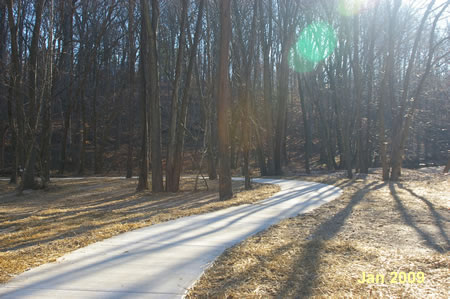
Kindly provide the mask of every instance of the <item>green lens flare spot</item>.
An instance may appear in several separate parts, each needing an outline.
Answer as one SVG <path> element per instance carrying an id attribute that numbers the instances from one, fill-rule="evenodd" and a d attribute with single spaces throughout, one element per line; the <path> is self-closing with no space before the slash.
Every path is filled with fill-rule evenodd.
<path id="1" fill-rule="evenodd" d="M 336 46 L 336 35 L 334 30 L 331 26 L 324 22 L 314 22 L 308 26 L 302 31 L 298 40 L 295 46 L 295 52 L 304 60 L 315 63 L 323 60 L 332 54 Z"/>
<path id="2" fill-rule="evenodd" d="M 301 33 L 298 40 L 291 49 L 290 56 L 290 66 L 296 71 L 301 73 L 313 71 L 319 62 L 325 59 L 332 54 L 336 46 L 337 40 L 335 30 L 328 24 L 324 22 L 314 22 L 307 26 Z"/>
<path id="3" fill-rule="evenodd" d="M 289 58 L 289 63 L 292 69 L 299 73 L 305 73 L 309 72 L 314 71 L 318 63 L 309 61 L 300 56 L 299 53 L 295 47 L 294 46 L 291 50 Z"/>

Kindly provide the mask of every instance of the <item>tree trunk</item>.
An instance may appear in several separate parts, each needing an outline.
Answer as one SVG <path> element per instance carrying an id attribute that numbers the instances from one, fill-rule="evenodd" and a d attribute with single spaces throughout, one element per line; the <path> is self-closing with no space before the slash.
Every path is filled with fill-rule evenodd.
<path id="1" fill-rule="evenodd" d="M 169 130 L 169 143 L 167 149 L 166 181 L 166 191 L 171 192 L 178 192 L 179 188 L 179 178 L 177 178 L 175 168 L 177 162 L 176 159 L 176 139 L 178 123 L 182 120 L 177 119 L 178 113 L 178 102 L 179 92 L 183 62 L 185 43 L 186 22 L 188 5 L 189 0 L 182 0 L 181 3 L 182 4 L 180 25 L 180 31 L 178 43 L 178 50 L 176 62 L 175 78 L 173 84 L 173 90 L 171 102 L 170 127 Z"/>
<path id="2" fill-rule="evenodd" d="M 448 161 L 445 167 L 444 168 L 443 172 L 444 174 L 449 172 L 450 168 L 450 158 L 449 156 Z"/>
<path id="3" fill-rule="evenodd" d="M 217 170 L 216 166 L 217 158 L 215 152 L 216 144 L 217 140 L 216 135 L 217 132 L 215 118 L 216 105 L 215 107 L 216 102 L 214 98 L 215 90 L 216 85 L 217 87 L 217 81 L 212 79 L 211 42 L 211 24 L 209 14 L 209 6 L 208 3 L 205 7 L 206 18 L 207 26 L 206 31 L 207 39 L 206 37 L 205 59 L 207 59 L 206 72 L 207 74 L 208 104 L 209 102 L 208 109 L 209 120 L 207 124 L 208 133 L 207 136 L 207 152 L 208 176 L 211 181 L 217 179 Z"/>
<path id="4" fill-rule="evenodd" d="M 229 119 L 230 102 L 229 77 L 229 47 L 231 31 L 230 0 L 222 0 L 220 3 L 220 48 L 219 63 L 218 86 L 218 104 L 217 108 L 218 122 L 219 154 L 220 163 L 219 176 L 219 194 L 221 200 L 226 200 L 232 197 L 231 171 L 230 166 L 230 156 Z"/>
<path id="5" fill-rule="evenodd" d="M 17 25 L 14 19 L 13 10 L 13 1 L 7 1 L 8 20 L 10 29 L 11 49 L 12 69 L 11 69 L 8 105 L 8 113 L 11 129 L 13 130 L 12 135 L 12 139 L 14 150 L 14 155 L 15 157 L 13 165 L 13 169 L 10 181 L 11 184 L 17 184 L 18 168 L 23 166 L 23 155 L 24 147 L 22 141 L 23 141 L 24 129 L 23 100 L 21 95 L 19 95 L 20 71 L 19 53 L 17 37 Z M 15 110 L 13 113 L 13 108 L 15 106 Z"/>
<path id="6" fill-rule="evenodd" d="M 282 20 L 282 24 L 280 24 L 280 34 L 282 34 L 281 55 L 281 59 L 279 68 L 278 101 L 275 135 L 274 146 L 274 175 L 282 175 L 282 158 L 283 144 L 285 136 L 286 119 L 287 105 L 289 89 L 289 56 L 295 32 L 296 25 L 295 22 L 299 6 L 297 2 L 291 1 L 285 1 L 282 8 L 283 14 L 280 18 Z"/>
<path id="7" fill-rule="evenodd" d="M 64 175 L 66 163 L 67 143 L 68 143 L 70 126 L 71 122 L 73 102 L 73 93 L 72 95 L 73 87 L 72 72 L 73 66 L 72 47 L 73 25 L 73 5 L 72 1 L 63 1 L 61 5 L 62 6 L 61 13 L 63 15 L 62 36 L 62 50 L 59 67 L 58 66 L 60 75 L 59 81 L 61 88 L 65 90 L 62 94 L 61 99 L 61 108 L 63 111 L 63 135 L 60 146 L 61 147 L 60 156 L 59 174 Z"/>
<path id="8" fill-rule="evenodd" d="M 265 141 L 267 148 L 267 155 L 268 159 L 267 164 L 267 175 L 275 175 L 274 154 L 273 127 L 273 112 L 271 80 L 271 76 L 270 74 L 272 70 L 270 63 L 270 59 L 269 54 L 271 49 L 272 37 L 272 1 L 270 0 L 269 1 L 268 9 L 269 27 L 266 40 L 266 33 L 264 20 L 265 20 L 263 13 L 264 11 L 263 6 L 263 1 L 259 1 L 260 10 L 261 14 L 260 29 L 263 58 L 263 89 L 264 97 L 265 131 Z"/>
<path id="9" fill-rule="evenodd" d="M 137 191 L 148 189 L 148 119 L 147 115 L 148 107 L 147 103 L 149 100 L 150 83 L 149 64 L 150 60 L 149 37 L 151 28 L 150 21 L 148 0 L 141 0 L 141 18 L 142 24 L 141 28 L 140 49 L 140 68 L 143 88 L 141 96 L 142 98 L 141 104 L 142 120 L 142 128 L 141 153 L 139 179 L 137 189 Z"/>
<path id="10" fill-rule="evenodd" d="M 4 168 L 4 157 L 5 143 L 6 137 L 8 130 L 8 126 L 4 126 L 0 131 L 0 165 L 0 169 Z"/>
<path id="11" fill-rule="evenodd" d="M 143 51 L 144 60 L 142 68 L 144 81 L 144 94 L 148 94 L 148 99 L 150 111 L 150 120 L 151 156 L 152 178 L 152 192 L 161 192 L 164 190 L 163 185 L 162 163 L 161 142 L 161 119 L 159 87 L 159 77 L 157 47 L 157 40 L 159 16 L 159 4 L 157 0 L 152 0 L 152 17 L 150 21 L 150 15 L 149 0 L 141 0 L 142 30 L 145 36 L 143 39 L 145 43 L 145 51 Z"/>
<path id="12" fill-rule="evenodd" d="M 86 107 L 84 95 L 84 90 L 83 90 L 80 97 L 81 105 L 80 130 L 81 128 L 80 137 L 80 147 L 79 162 L 78 175 L 82 175 L 84 174 L 85 164 L 85 157 L 87 138 L 88 134 L 87 130 L 88 130 L 86 115 Z"/>
<path id="13" fill-rule="evenodd" d="M 387 144 L 385 134 L 385 104 L 386 93 L 385 90 L 386 86 L 384 77 L 381 84 L 381 93 L 379 101 L 378 113 L 379 127 L 379 147 L 380 157 L 382 169 L 382 177 L 383 181 L 389 180 L 389 167 L 387 159 L 387 148 L 386 150 Z"/>
<path id="14" fill-rule="evenodd" d="M 129 93 L 128 114 L 128 135 L 126 172 L 126 178 L 131 178 L 133 174 L 133 147 L 134 127 L 135 101 L 134 97 L 135 79 L 135 68 L 136 58 L 135 39 L 134 35 L 135 31 L 134 18 L 135 0 L 129 0 L 128 11 L 128 19 L 129 24 L 128 31 L 128 51 L 129 85 Z"/>
<path id="15" fill-rule="evenodd" d="M 7 1 L 7 8 L 8 20 L 10 28 L 11 50 L 12 67 L 10 76 L 8 92 L 8 98 L 7 105 L 9 126 L 11 130 L 11 134 L 12 152 L 14 153 L 14 157 L 12 165 L 12 171 L 9 183 L 12 184 L 17 184 L 18 170 L 20 163 L 21 156 L 19 151 L 18 134 L 20 131 L 17 106 L 21 100 L 17 98 L 18 83 L 20 74 L 19 73 L 19 59 L 17 41 L 17 27 L 13 18 L 12 1 Z M 14 111 L 14 101 L 16 108 Z"/>
<path id="16" fill-rule="evenodd" d="M 47 76 L 46 80 L 44 106 L 42 133 L 41 152 L 41 176 L 42 180 L 43 188 L 47 187 L 48 183 L 50 180 L 50 172 L 51 150 L 52 121 L 51 117 L 52 113 L 53 89 L 53 26 L 54 10 L 53 12 L 54 4 L 52 0 L 50 2 L 50 29 L 47 49 L 48 53 L 47 58 Z"/>
<path id="17" fill-rule="evenodd" d="M 394 83 L 392 81 L 394 61 L 394 38 L 397 19 L 396 18 L 400 5 L 400 1 L 395 1 L 394 4 L 393 11 L 389 13 L 389 21 L 388 44 L 384 56 L 384 75 L 380 87 L 380 97 L 378 110 L 379 126 L 379 137 L 380 155 L 382 170 L 382 179 L 385 181 L 389 180 L 390 176 L 389 171 L 389 164 L 387 156 L 387 144 L 385 134 L 385 110 L 386 100 L 390 99 L 391 105 L 393 101 L 392 94 L 392 88 L 387 88 Z"/>
<path id="18" fill-rule="evenodd" d="M 247 49 L 245 49 L 245 42 L 243 37 L 241 19 L 236 1 L 234 6 L 235 10 L 237 27 L 237 34 L 239 38 L 239 50 L 243 65 L 243 71 L 240 77 L 240 89 L 239 93 L 242 104 L 239 112 L 242 126 L 242 141 L 241 139 L 242 147 L 242 151 L 243 159 L 242 170 L 245 180 L 245 189 L 247 190 L 251 189 L 251 182 L 249 170 L 249 161 L 251 130 L 250 119 L 252 118 L 251 101 L 251 90 L 252 85 L 251 78 L 251 74 L 255 50 L 256 26 L 256 22 L 258 14 L 258 2 L 254 0 L 253 9 L 253 14 L 251 26 L 250 37 Z"/>
<path id="19" fill-rule="evenodd" d="M 160 96 L 159 73 L 159 66 L 157 42 L 159 17 L 159 0 L 152 0 L 152 20 L 147 25 L 150 30 L 146 30 L 149 35 L 149 63 L 151 67 L 149 76 L 151 89 L 150 87 L 151 127 L 151 150 L 152 172 L 152 192 L 160 192 L 164 191 L 163 182 L 162 156 L 161 147 L 161 119 Z"/>
<path id="20" fill-rule="evenodd" d="M 303 90 L 301 86 L 301 75 L 297 74 L 299 93 L 300 100 L 301 106 L 304 129 L 305 143 L 304 141 L 305 161 L 305 173 L 310 174 L 310 165 L 311 145 L 311 132 L 309 124 L 308 113 L 306 106 L 306 101 L 305 96 Z"/>
<path id="21" fill-rule="evenodd" d="M 30 52 L 29 71 L 29 87 L 28 94 L 29 92 L 28 113 L 28 126 L 27 141 L 23 140 L 24 146 L 25 144 L 26 158 L 24 168 L 24 174 L 20 189 L 23 190 L 36 188 L 35 173 L 36 147 L 35 149 L 37 124 L 39 121 L 39 111 L 41 107 L 37 101 L 37 63 L 42 15 L 43 10 L 44 0 L 38 0 L 35 9 L 35 22 L 33 30 Z"/>
<path id="22" fill-rule="evenodd" d="M 356 172 L 361 172 L 362 169 L 367 169 L 366 162 L 366 158 L 364 155 L 364 143 L 362 115 L 361 111 L 362 109 L 362 94 L 363 90 L 362 81 L 362 73 L 360 64 L 359 47 L 359 16 L 354 16 L 353 31 L 353 59 L 351 62 L 353 72 L 354 84 L 354 97 L 356 101 L 356 125 L 357 135 L 356 139 L 357 149 L 356 168 Z"/>
<path id="23" fill-rule="evenodd" d="M 376 29 L 376 23 L 377 13 L 379 5 L 377 4 L 374 9 L 372 19 L 372 25 L 370 30 L 368 54 L 367 65 L 367 95 L 366 106 L 367 122 L 364 133 L 365 141 L 364 139 L 363 154 L 363 159 L 365 159 L 361 168 L 361 173 L 368 173 L 371 162 L 372 152 L 370 140 L 371 120 L 371 105 L 373 94 L 374 60 Z"/>
<path id="24" fill-rule="evenodd" d="M 9 105 L 9 98 L 8 98 L 6 86 L 8 79 L 6 76 L 6 72 L 5 68 L 6 64 L 6 46 L 7 33 L 6 16 L 6 4 L 3 0 L 0 4 L 0 97 L 5 99 Z M 0 169 L 4 168 L 5 163 L 4 154 L 5 147 L 6 135 L 8 131 L 8 124 L 11 118 L 9 115 L 9 107 L 6 108 L 8 115 L 8 121 L 2 119 L 0 123 Z"/>
<path id="25" fill-rule="evenodd" d="M 276 125 L 275 135 L 274 156 L 274 175 L 282 175 L 282 146 L 284 134 L 283 134 L 285 123 L 285 119 L 287 106 L 288 90 L 288 76 L 289 72 L 288 67 L 288 54 L 289 54 L 287 45 L 283 45 L 283 50 L 281 60 L 280 72 L 279 87 L 278 105 Z"/>
<path id="26" fill-rule="evenodd" d="M 432 0 L 429 4 L 423 16 L 419 27 L 416 33 L 416 36 L 411 54 L 408 63 L 408 67 L 405 75 L 402 96 L 400 100 L 401 107 L 399 113 L 396 118 L 396 124 L 394 127 L 395 133 L 393 134 L 394 138 L 392 145 L 391 172 L 391 180 L 395 181 L 399 179 L 401 174 L 401 168 L 405 143 L 408 135 L 411 120 L 414 114 L 424 82 L 431 69 L 434 51 L 433 41 L 434 39 L 434 33 L 438 20 L 448 5 L 448 3 L 442 7 L 440 11 L 435 17 L 430 33 L 428 58 L 425 72 L 422 75 L 417 88 L 412 98 L 412 106 L 409 110 L 407 101 L 408 95 L 408 91 L 410 80 L 410 75 L 415 64 L 415 59 L 422 31 L 429 15 L 436 0 Z"/>
<path id="27" fill-rule="evenodd" d="M 203 8 L 206 1 L 204 0 L 200 0 L 199 7 L 194 36 L 194 40 L 190 48 L 190 54 L 189 58 L 185 84 L 183 92 L 183 96 L 181 102 L 181 108 L 178 117 L 178 124 L 176 130 L 175 155 L 174 171 L 175 185 L 174 184 L 175 190 L 179 190 L 179 185 L 182 169 L 184 159 L 183 155 L 184 147 L 184 139 L 187 126 L 187 116 L 190 99 L 190 90 L 194 67 L 196 60 L 197 49 L 200 40 L 202 24 Z"/>

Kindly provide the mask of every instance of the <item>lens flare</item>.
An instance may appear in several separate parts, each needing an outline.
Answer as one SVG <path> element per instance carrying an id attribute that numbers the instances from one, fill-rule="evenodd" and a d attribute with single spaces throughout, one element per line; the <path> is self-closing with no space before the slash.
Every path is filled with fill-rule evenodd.
<path id="1" fill-rule="evenodd" d="M 337 9 L 340 14 L 348 17 L 353 16 L 368 10 L 375 7 L 377 5 L 378 5 L 379 0 L 339 0 L 338 3 Z"/>
<path id="2" fill-rule="evenodd" d="M 292 48 L 290 54 L 290 58 L 289 62 L 292 69 L 299 73 L 305 73 L 313 71 L 316 67 L 318 63 L 309 61 L 305 59 L 301 56 L 300 57 L 299 52 L 296 48 Z"/>
<path id="3" fill-rule="evenodd" d="M 358 14 L 361 10 L 363 6 L 363 0 L 339 0 L 338 3 L 338 11 L 341 15 L 348 16 L 352 16 Z"/>
<path id="4" fill-rule="evenodd" d="M 331 26 L 324 22 L 314 22 L 305 28 L 301 33 L 298 40 L 291 50 L 290 60 L 292 68 L 298 72 L 308 72 L 314 69 L 318 62 L 323 60 L 332 54 L 336 46 L 336 35 L 334 30 Z"/>

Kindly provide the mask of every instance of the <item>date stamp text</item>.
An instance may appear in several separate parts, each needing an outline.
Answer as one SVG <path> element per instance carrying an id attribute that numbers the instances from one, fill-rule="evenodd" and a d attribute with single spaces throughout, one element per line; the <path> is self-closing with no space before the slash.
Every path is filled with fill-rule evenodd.
<path id="1" fill-rule="evenodd" d="M 378 273 L 371 273 L 361 272 L 361 278 L 357 280 L 358 283 L 363 284 L 386 284 L 384 283 L 391 284 L 422 284 L 425 280 L 425 275 L 422 271 L 416 272 L 401 272 L 393 271 L 386 275 Z"/>

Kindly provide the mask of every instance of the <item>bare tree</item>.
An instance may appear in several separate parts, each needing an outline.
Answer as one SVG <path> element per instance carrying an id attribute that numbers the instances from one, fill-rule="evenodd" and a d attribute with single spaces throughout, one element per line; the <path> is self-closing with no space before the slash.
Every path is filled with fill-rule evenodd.
<path id="1" fill-rule="evenodd" d="M 176 177 L 175 163 L 176 165 L 176 152 L 175 148 L 177 142 L 176 138 L 177 124 L 180 120 L 178 117 L 178 111 L 179 93 L 183 60 L 185 41 L 187 11 L 189 2 L 188 0 L 181 0 L 181 11 L 180 30 L 178 42 L 178 51 L 176 61 L 176 66 L 171 103 L 170 125 L 169 134 L 169 143 L 167 149 L 166 183 L 166 191 L 173 192 L 177 192 L 179 188 L 179 178 Z"/>
<path id="2" fill-rule="evenodd" d="M 38 174 L 44 185 L 48 184 L 52 171 L 80 175 L 126 170 L 126 177 L 132 177 L 134 160 L 139 161 L 139 190 L 148 188 L 147 175 L 151 171 L 153 192 L 180 190 L 180 180 L 187 157 L 194 157 L 191 167 L 201 173 L 201 161 L 207 160 L 209 179 L 216 179 L 216 166 L 220 159 L 221 199 L 232 197 L 231 170 L 241 166 L 246 188 L 251 188 L 250 175 L 254 164 L 263 176 L 281 174 L 288 161 L 294 160 L 289 169 L 298 166 L 308 172 L 318 168 L 345 169 L 349 178 L 355 172 L 368 173 L 370 167 L 381 167 L 383 180 L 399 180 L 402 167 L 448 163 L 448 96 L 446 60 L 450 41 L 444 19 L 449 3 L 433 0 L 414 4 L 399 0 L 380 0 L 374 5 L 353 15 L 340 15 L 335 1 L 316 2 L 279 0 L 243 1 L 167 1 L 147 0 L 133 1 L 43 0 L 7 0 L 0 3 L 0 96 L 5 99 L 0 105 L 0 166 L 2 172 L 11 171 L 11 182 L 18 182 L 22 175 L 22 188 L 35 188 Z M 327 24 L 335 42 L 327 55 L 300 70 L 295 64 L 300 60 L 302 34 L 318 21 Z M 328 43 L 318 33 L 313 42 L 318 51 Z"/>
<path id="3" fill-rule="evenodd" d="M 190 93 L 194 67 L 196 60 L 197 50 L 202 32 L 202 28 L 203 8 L 205 4 L 205 0 L 201 0 L 199 3 L 197 18 L 195 29 L 194 38 L 189 49 L 189 53 L 188 64 L 186 74 L 186 78 L 183 91 L 183 95 L 181 101 L 181 106 L 179 112 L 179 120 L 177 126 L 176 133 L 175 156 L 174 172 L 175 176 L 175 188 L 178 192 L 180 178 L 184 159 L 183 155 L 185 134 L 187 126 L 187 120 L 188 108 L 191 96 L 191 93 Z"/>
<path id="4" fill-rule="evenodd" d="M 128 60 L 129 82 L 129 92 L 128 115 L 128 138 L 127 155 L 126 174 L 126 178 L 131 178 L 133 171 L 133 147 L 134 125 L 135 105 L 134 107 L 135 83 L 135 70 L 136 56 L 135 33 L 135 22 L 134 18 L 135 2 L 134 0 L 130 0 L 128 7 Z"/>
<path id="5" fill-rule="evenodd" d="M 280 1 L 281 24 L 279 28 L 282 37 L 279 80 L 278 93 L 278 102 L 276 122 L 274 146 L 274 175 L 282 175 L 282 149 L 284 138 L 285 138 L 286 116 L 289 86 L 289 58 L 291 47 L 293 43 L 296 25 L 297 13 L 299 7 L 297 2 L 289 1 L 283 0 L 285 1 Z"/>
<path id="6" fill-rule="evenodd" d="M 219 161 L 220 165 L 219 170 L 219 192 L 221 200 L 231 199 L 232 195 L 231 172 L 229 126 L 230 101 L 229 78 L 229 47 L 231 31 L 231 16 L 230 12 L 231 8 L 231 0 L 224 0 L 220 2 L 220 51 L 219 60 L 218 83 L 218 103 L 217 107 L 218 123 L 219 153 Z"/>
<path id="7" fill-rule="evenodd" d="M 148 102 L 150 99 L 149 90 L 150 92 L 150 76 L 149 71 L 150 65 L 150 50 L 149 41 L 150 31 L 152 30 L 149 12 L 148 0 L 141 0 L 140 4 L 141 6 L 141 26 L 140 49 L 140 69 L 143 89 L 141 94 L 142 102 L 141 100 L 142 126 L 142 134 L 140 154 L 141 156 L 140 163 L 139 182 L 137 188 L 137 192 L 148 188 L 148 115 L 147 117 Z"/>

